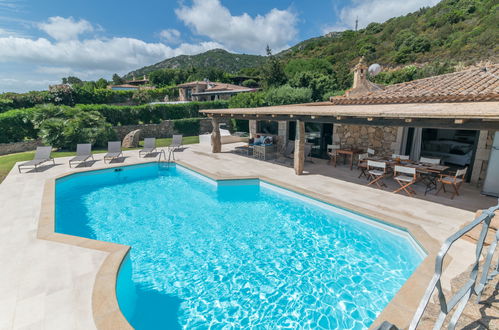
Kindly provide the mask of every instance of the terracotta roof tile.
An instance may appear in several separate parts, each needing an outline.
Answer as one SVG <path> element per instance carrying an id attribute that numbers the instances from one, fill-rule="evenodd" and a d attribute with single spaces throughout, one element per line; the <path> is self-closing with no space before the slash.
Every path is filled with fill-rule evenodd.
<path id="1" fill-rule="evenodd" d="M 369 92 L 363 95 L 345 96 L 341 96 L 330 98 L 333 104 L 376 104 L 399 103 L 463 102 L 490 101 L 499 101 L 499 64 L 490 65 L 485 68 L 478 68 L 452 73 L 386 86 L 381 90 Z"/>

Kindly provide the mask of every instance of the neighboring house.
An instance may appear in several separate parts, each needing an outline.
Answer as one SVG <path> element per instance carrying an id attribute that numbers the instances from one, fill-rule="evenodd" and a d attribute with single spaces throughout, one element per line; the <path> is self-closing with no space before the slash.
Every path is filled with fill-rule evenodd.
<path id="1" fill-rule="evenodd" d="M 110 85 L 106 88 L 113 90 L 139 90 L 140 88 L 139 86 L 128 84 L 122 84 L 118 85 Z"/>
<path id="2" fill-rule="evenodd" d="M 127 81 L 123 84 L 115 85 L 110 85 L 106 88 L 113 90 L 129 90 L 150 89 L 154 89 L 154 87 L 149 86 L 145 86 L 150 82 L 144 74 L 143 79 L 136 80 L 135 75 L 132 80 Z"/>
<path id="3" fill-rule="evenodd" d="M 232 96 L 239 93 L 256 91 L 256 89 L 237 85 L 206 81 L 196 81 L 177 85 L 179 89 L 179 101 L 202 101 L 223 100 L 228 99 Z"/>
<path id="4" fill-rule="evenodd" d="M 278 136 L 278 141 L 281 145 L 290 139 L 313 144 L 312 152 L 314 157 L 326 157 L 328 144 L 340 144 L 342 148 L 374 148 L 378 155 L 388 156 L 393 153 L 410 155 L 412 160 L 419 160 L 420 156 L 441 158 L 442 162 L 458 167 L 469 167 L 469 180 L 476 184 L 482 184 L 488 168 L 499 168 L 499 158 L 493 146 L 494 133 L 499 130 L 499 68 L 498 64 L 387 86 L 379 86 L 367 80 L 367 66 L 362 60 L 354 69 L 354 86 L 343 95 L 334 97 L 328 102 L 258 108 L 207 110 L 201 111 L 216 120 L 220 118 L 250 119 L 250 132 L 253 136 L 258 133 L 272 134 Z M 303 164 L 295 163 L 295 169 L 298 175 L 303 172 Z"/>

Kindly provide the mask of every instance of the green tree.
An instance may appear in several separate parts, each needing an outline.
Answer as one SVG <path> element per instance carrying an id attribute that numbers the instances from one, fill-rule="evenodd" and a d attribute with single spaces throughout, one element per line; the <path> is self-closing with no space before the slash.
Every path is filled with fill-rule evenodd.
<path id="1" fill-rule="evenodd" d="M 103 89 L 107 87 L 108 85 L 108 81 L 106 79 L 102 78 L 101 78 L 95 82 L 95 87 L 101 89 Z"/>
<path id="2" fill-rule="evenodd" d="M 62 78 L 62 82 L 63 84 L 78 85 L 82 84 L 83 81 L 77 77 L 73 76 L 70 76 Z"/>
<path id="3" fill-rule="evenodd" d="M 124 79 L 122 79 L 116 72 L 112 77 L 112 81 L 114 85 L 119 85 L 124 83 Z"/>
<path id="4" fill-rule="evenodd" d="M 267 88 L 280 86 L 286 83 L 287 79 L 284 71 L 282 62 L 275 56 L 273 55 L 271 50 L 268 45 L 266 49 L 267 57 L 267 62 L 263 68 L 263 82 L 265 87 Z"/>

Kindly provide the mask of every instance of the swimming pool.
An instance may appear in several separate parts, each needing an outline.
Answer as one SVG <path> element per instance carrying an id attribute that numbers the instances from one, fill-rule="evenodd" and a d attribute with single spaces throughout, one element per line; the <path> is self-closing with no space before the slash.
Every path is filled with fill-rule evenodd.
<path id="1" fill-rule="evenodd" d="M 407 232 L 381 222 L 307 197 L 259 180 L 214 181 L 181 166 L 152 163 L 75 174 L 56 180 L 56 232 L 129 245 L 133 247 L 121 267 L 117 283 L 117 297 L 121 310 L 131 325 L 138 329 L 224 327 L 301 328 L 364 329 L 370 325 L 424 258 L 425 254 Z"/>

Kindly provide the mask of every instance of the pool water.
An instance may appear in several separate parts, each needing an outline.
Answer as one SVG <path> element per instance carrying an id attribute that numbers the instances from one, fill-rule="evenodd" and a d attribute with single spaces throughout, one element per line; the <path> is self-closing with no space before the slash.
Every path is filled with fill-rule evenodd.
<path id="1" fill-rule="evenodd" d="M 257 180 L 213 181 L 178 165 L 168 166 L 155 163 L 75 174 L 56 181 L 56 232 L 129 245 L 133 248 L 121 266 L 117 287 L 117 298 L 123 313 L 132 326 L 138 329 L 213 328 L 294 328 L 367 329 L 423 259 L 425 255 L 407 232 Z"/>

